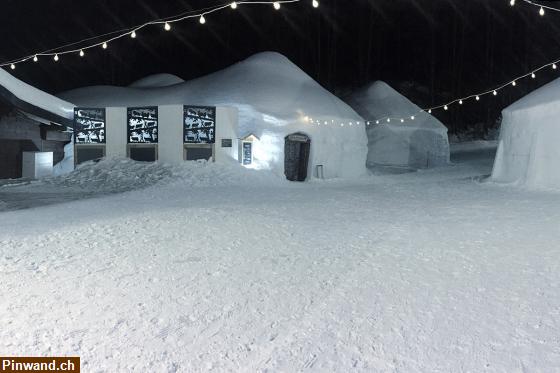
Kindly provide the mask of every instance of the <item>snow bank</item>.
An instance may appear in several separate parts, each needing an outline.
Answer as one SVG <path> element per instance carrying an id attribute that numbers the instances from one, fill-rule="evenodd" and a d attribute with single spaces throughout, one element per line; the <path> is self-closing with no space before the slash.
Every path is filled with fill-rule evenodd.
<path id="1" fill-rule="evenodd" d="M 445 165 L 449 163 L 449 144 L 446 127 L 433 116 L 425 112 L 421 112 L 421 108 L 410 101 L 384 82 L 378 81 L 367 88 L 352 95 L 349 99 L 350 105 L 367 120 L 373 121 L 387 117 L 408 118 L 414 114 L 415 120 L 402 123 L 382 123 L 368 128 L 369 149 L 367 161 L 368 167 L 383 166 L 395 166 L 419 168 L 427 168 Z"/>
<path id="2" fill-rule="evenodd" d="M 59 176 L 45 179 L 33 184 L 42 183 L 60 187 L 79 188 L 85 191 L 111 193 L 141 189 L 162 183 L 169 184 L 175 182 L 192 187 L 203 187 L 237 185 L 245 186 L 262 185 L 271 185 L 279 183 L 279 178 L 268 172 L 263 172 L 247 169 L 235 162 L 228 164 L 221 164 L 203 161 L 199 162 L 186 162 L 182 164 L 171 165 L 159 163 L 143 162 L 138 162 L 125 158 L 113 158 L 111 159 L 104 159 L 98 162 L 87 162 L 77 167 L 75 171 Z"/>
<path id="3" fill-rule="evenodd" d="M 491 178 L 494 182 L 509 183 L 530 188 L 549 188 L 556 189 L 560 188 L 560 170 L 558 164 L 560 157 L 560 127 L 557 120 L 560 115 L 560 78 L 552 82 L 524 97 L 504 110 L 498 149 Z"/>
<path id="4" fill-rule="evenodd" d="M 255 161 L 261 168 L 274 169 L 278 174 L 283 172 L 284 137 L 295 132 L 303 132 L 312 138 L 312 158 L 324 165 L 326 177 L 348 177 L 364 175 L 367 150 L 367 141 L 362 119 L 352 108 L 323 88 L 304 72 L 285 57 L 277 53 L 268 52 L 258 54 L 219 72 L 187 82 L 165 87 L 145 88 L 103 86 L 87 87 L 60 94 L 63 99 L 70 100 L 80 106 L 107 107 L 111 106 L 178 105 L 186 104 L 236 107 L 239 111 L 239 138 L 252 133 L 259 137 L 266 152 L 255 152 Z M 320 126 L 309 124 L 303 119 L 307 116 L 329 124 Z M 362 122 L 361 126 L 340 126 L 340 122 Z"/>

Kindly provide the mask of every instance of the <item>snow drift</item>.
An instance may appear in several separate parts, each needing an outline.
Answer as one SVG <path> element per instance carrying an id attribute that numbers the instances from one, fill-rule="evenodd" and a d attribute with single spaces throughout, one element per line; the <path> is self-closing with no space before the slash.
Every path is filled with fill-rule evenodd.
<path id="1" fill-rule="evenodd" d="M 266 152 L 254 151 L 255 163 L 264 168 L 271 168 L 279 173 L 283 172 L 284 137 L 295 132 L 303 132 L 312 138 L 311 157 L 320 160 L 324 167 L 326 177 L 354 177 L 364 174 L 367 151 L 367 141 L 362 119 L 352 108 L 323 88 L 304 72 L 285 57 L 277 53 L 267 52 L 255 55 L 224 70 L 190 81 L 162 87 L 153 84 L 153 79 L 141 83 L 139 88 L 138 82 L 131 87 L 99 86 L 81 88 L 60 94 L 61 98 L 72 102 L 79 106 L 100 107 L 119 107 L 153 105 L 180 105 L 184 104 L 237 107 L 239 111 L 239 123 L 238 138 L 252 133 L 257 136 Z M 330 124 L 319 126 L 305 122 L 305 117 L 311 117 Z M 340 126 L 340 122 L 362 122 L 361 126 Z"/>
<path id="2" fill-rule="evenodd" d="M 503 110 L 503 118 L 498 148 L 491 179 L 496 182 L 505 183 L 510 183 L 531 188 L 560 188 L 560 173 L 558 165 L 560 158 L 560 127 L 557 120 L 560 115 L 560 78 L 533 92 Z"/>
<path id="3" fill-rule="evenodd" d="M 368 127 L 367 134 L 369 141 L 369 150 L 367 160 L 368 167 L 383 166 L 393 166 L 417 168 L 428 168 L 449 164 L 450 156 L 447 128 L 434 117 L 426 112 L 422 112 L 420 108 L 387 84 L 381 81 L 377 81 L 370 86 L 352 95 L 349 99 L 349 104 L 361 115 L 368 120 L 373 121 L 387 117 L 398 117 L 408 118 L 414 114 L 415 120 L 402 123 L 388 123 L 384 122 L 378 125 Z"/>

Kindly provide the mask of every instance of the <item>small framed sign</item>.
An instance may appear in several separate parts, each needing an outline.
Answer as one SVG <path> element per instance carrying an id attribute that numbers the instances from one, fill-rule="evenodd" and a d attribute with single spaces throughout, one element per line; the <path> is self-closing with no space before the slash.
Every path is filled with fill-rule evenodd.
<path id="1" fill-rule="evenodd" d="M 232 148 L 233 145 L 232 140 L 233 139 L 222 139 L 221 142 L 221 147 L 224 148 Z"/>

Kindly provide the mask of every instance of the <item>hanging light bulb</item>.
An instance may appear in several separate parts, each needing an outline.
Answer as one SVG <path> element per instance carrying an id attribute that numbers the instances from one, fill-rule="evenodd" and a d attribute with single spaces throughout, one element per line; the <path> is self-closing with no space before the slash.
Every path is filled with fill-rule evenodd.
<path id="1" fill-rule="evenodd" d="M 541 7 L 539 11 L 539 15 L 542 16 L 546 15 L 545 14 L 545 11 L 543 7 Z"/>
<path id="2" fill-rule="evenodd" d="M 478 100 L 479 102 L 480 98 L 477 94 L 476 99 L 477 102 Z"/>
<path id="3" fill-rule="evenodd" d="M 432 113 L 432 109 L 429 109 L 428 112 L 430 115 Z"/>
<path id="4" fill-rule="evenodd" d="M 165 31 L 170 31 L 171 29 L 171 25 L 167 22 L 165 22 L 164 27 Z"/>
<path id="5" fill-rule="evenodd" d="M 513 6 L 515 5 L 515 0 L 510 0 L 510 5 Z"/>
<path id="6" fill-rule="evenodd" d="M 534 72 L 531 74 L 531 78 L 535 79 L 536 78 L 536 74 Z"/>
<path id="7" fill-rule="evenodd" d="M 512 87 L 513 85 L 514 87 L 517 85 L 516 81 L 513 81 L 512 83 Z"/>
<path id="8" fill-rule="evenodd" d="M 446 105 L 444 106 L 444 110 L 448 111 L 446 110 L 448 110 L 448 106 Z"/>
<path id="9" fill-rule="evenodd" d="M 400 122 L 401 120 L 401 123 L 404 123 L 404 119 L 401 118 Z"/>
<path id="10" fill-rule="evenodd" d="M 12 63 L 10 66 L 10 67 L 13 71 L 16 67 L 15 64 Z"/>
<path id="11" fill-rule="evenodd" d="M 496 97 L 498 93 L 495 89 L 493 92 L 494 97 L 495 95 Z"/>
<path id="12" fill-rule="evenodd" d="M 461 100 L 463 99 L 459 100 L 459 104 L 462 105 L 463 104 L 463 100 Z"/>
<path id="13" fill-rule="evenodd" d="M 376 124 L 379 124 L 379 120 L 376 120 Z"/>
<path id="14" fill-rule="evenodd" d="M 387 123 L 390 123 L 391 119 L 390 121 L 390 118 L 387 118 Z"/>
<path id="15" fill-rule="evenodd" d="M 81 51 L 79 53 L 80 57 L 84 57 L 85 54 L 83 50 L 79 50 Z"/>
<path id="16" fill-rule="evenodd" d="M 57 61 L 55 62 L 59 61 L 59 57 L 58 54 L 55 54 L 54 59 L 54 61 Z"/>
<path id="17" fill-rule="evenodd" d="M 33 58 L 34 63 L 35 62 L 38 62 L 38 58 L 36 54 Z"/>
<path id="18" fill-rule="evenodd" d="M 274 9 L 279 10 L 281 8 L 281 4 L 278 2 L 274 2 L 273 5 Z"/>
<path id="19" fill-rule="evenodd" d="M 107 49 L 108 47 L 108 46 L 107 42 L 103 42 L 102 47 L 103 49 Z"/>
<path id="20" fill-rule="evenodd" d="M 557 65 L 558 64 L 554 63 L 553 62 L 552 67 L 555 71 L 557 69 Z"/>
<path id="21" fill-rule="evenodd" d="M 314 0 L 312 1 L 312 5 L 314 8 L 318 8 L 319 6 L 320 5 L 318 0 Z"/>
<path id="22" fill-rule="evenodd" d="M 415 116 L 414 115 L 409 118 L 414 121 L 415 120 Z"/>
<path id="23" fill-rule="evenodd" d="M 136 38 L 137 35 L 136 34 L 135 30 L 133 30 L 130 35 L 132 39 Z"/>
<path id="24" fill-rule="evenodd" d="M 230 6 L 232 9 L 237 9 L 238 5 L 235 1 L 231 3 Z"/>
<path id="25" fill-rule="evenodd" d="M 200 19 L 199 20 L 200 24 L 204 24 L 206 23 L 206 19 L 205 19 L 204 15 L 201 15 Z"/>

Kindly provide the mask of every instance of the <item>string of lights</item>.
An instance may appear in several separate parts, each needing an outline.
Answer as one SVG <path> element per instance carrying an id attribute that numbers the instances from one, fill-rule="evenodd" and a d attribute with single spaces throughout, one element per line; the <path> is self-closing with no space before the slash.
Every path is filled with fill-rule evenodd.
<path id="1" fill-rule="evenodd" d="M 56 62 L 60 61 L 61 56 L 71 54 L 77 54 L 81 57 L 85 56 L 86 51 L 97 48 L 107 49 L 110 43 L 125 37 L 137 38 L 139 31 L 150 26 L 159 25 L 163 25 L 164 31 L 171 31 L 172 25 L 178 22 L 184 21 L 189 19 L 198 18 L 200 24 L 206 24 L 206 17 L 214 13 L 227 9 L 236 9 L 240 6 L 257 5 L 270 5 L 276 10 L 280 10 L 283 4 L 289 4 L 298 3 L 304 0 L 279 0 L 275 1 L 235 1 L 222 5 L 202 9 L 190 12 L 186 12 L 173 16 L 154 20 L 128 28 L 84 39 L 52 49 L 36 53 L 23 57 L 2 63 L 0 63 L 0 67 L 10 67 L 13 71 L 18 64 L 30 61 L 38 62 L 40 57 L 51 57 Z M 311 0 L 311 4 L 314 8 L 318 8 L 320 4 L 318 0 Z"/>
<path id="2" fill-rule="evenodd" d="M 434 111 L 443 109 L 445 111 L 451 110 L 455 106 L 461 106 L 470 101 L 479 102 L 483 96 L 498 96 L 500 91 L 507 88 L 513 88 L 517 87 L 520 81 L 527 78 L 536 79 L 538 73 L 543 70 L 547 69 L 558 70 L 560 63 L 560 59 L 553 62 L 548 63 L 537 68 L 528 73 L 524 74 L 513 79 L 496 87 L 476 94 L 472 94 L 464 97 L 453 100 L 444 104 L 421 109 L 414 113 L 410 113 L 405 116 L 386 116 L 372 120 L 367 120 L 363 123 L 368 126 L 375 124 L 377 125 L 387 123 L 403 123 L 417 120 L 419 116 L 425 113 L 430 114 Z M 311 124 L 322 125 L 336 125 L 345 126 L 360 125 L 360 122 L 348 122 L 336 123 L 332 120 L 328 121 L 315 118 L 305 117 L 303 120 Z"/>
<path id="3" fill-rule="evenodd" d="M 557 12 L 560 12 L 560 9 L 550 6 L 542 4 L 537 3 L 531 0 L 519 0 L 529 5 L 531 5 L 539 8 L 539 12 L 538 10 L 540 16 L 544 16 L 546 13 L 545 9 Z M 510 4 L 511 6 L 515 6 L 516 4 L 516 0 L 510 0 Z"/>

